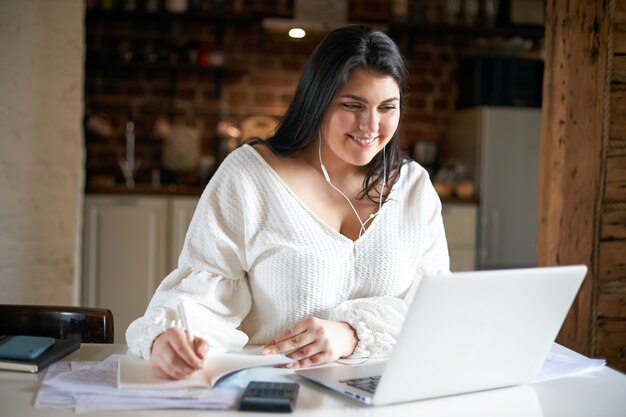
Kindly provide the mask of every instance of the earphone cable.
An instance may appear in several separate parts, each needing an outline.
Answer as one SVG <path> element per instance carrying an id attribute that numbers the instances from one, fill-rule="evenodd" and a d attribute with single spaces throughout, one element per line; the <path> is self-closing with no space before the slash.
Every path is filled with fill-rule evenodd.
<path id="1" fill-rule="evenodd" d="M 321 132 L 319 138 L 319 144 L 318 151 L 320 166 L 322 170 L 324 176 L 329 185 L 344 197 L 349 204 L 356 216 L 361 226 L 359 234 L 359 238 L 366 230 L 366 224 L 371 220 L 378 215 L 382 207 L 382 202 L 384 191 L 386 184 L 386 165 L 385 150 L 386 146 L 383 147 L 383 179 L 379 201 L 379 207 L 377 212 L 370 215 L 368 219 L 364 223 L 362 220 L 356 209 L 353 204 L 347 196 L 337 187 L 333 184 L 327 171 L 323 163 L 321 153 L 321 141 L 322 143 Z"/>

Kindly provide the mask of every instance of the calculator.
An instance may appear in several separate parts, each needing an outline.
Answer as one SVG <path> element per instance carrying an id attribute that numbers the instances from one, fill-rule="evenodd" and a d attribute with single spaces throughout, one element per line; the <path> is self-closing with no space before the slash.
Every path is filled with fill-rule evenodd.
<path id="1" fill-rule="evenodd" d="M 274 382 L 264 381 L 251 381 L 244 391 L 240 400 L 238 409 L 244 411 L 290 412 L 295 408 L 296 399 L 298 394 L 299 386 L 297 383 Z"/>

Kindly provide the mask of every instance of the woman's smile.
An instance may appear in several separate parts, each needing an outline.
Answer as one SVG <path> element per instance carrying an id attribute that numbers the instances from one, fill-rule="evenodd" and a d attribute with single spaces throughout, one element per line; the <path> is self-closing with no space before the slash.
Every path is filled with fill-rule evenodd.
<path id="1" fill-rule="evenodd" d="M 377 138 L 375 137 L 367 138 L 369 137 L 362 137 L 348 134 L 348 137 L 354 141 L 360 146 L 364 148 L 367 148 L 371 146 Z"/>

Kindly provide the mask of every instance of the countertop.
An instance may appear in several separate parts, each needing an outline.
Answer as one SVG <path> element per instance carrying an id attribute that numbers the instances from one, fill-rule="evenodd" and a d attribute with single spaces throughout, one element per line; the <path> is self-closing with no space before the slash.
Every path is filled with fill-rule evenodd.
<path id="1" fill-rule="evenodd" d="M 200 196 L 205 188 L 197 185 L 181 185 L 173 184 L 154 187 L 149 184 L 139 184 L 132 188 L 130 188 L 122 184 L 108 185 L 102 185 L 88 184 L 85 190 L 85 194 L 94 195 L 126 195 L 149 196 Z"/>
<path id="2" fill-rule="evenodd" d="M 126 195 L 149 196 L 200 196 L 205 188 L 198 185 L 172 184 L 155 187 L 149 184 L 139 184 L 132 188 L 127 187 L 123 184 L 105 185 L 89 184 L 85 190 L 85 194 L 94 195 Z M 455 197 L 441 198 L 442 204 L 453 204 L 476 205 L 480 202 L 476 196 L 470 199 L 463 199 Z"/>

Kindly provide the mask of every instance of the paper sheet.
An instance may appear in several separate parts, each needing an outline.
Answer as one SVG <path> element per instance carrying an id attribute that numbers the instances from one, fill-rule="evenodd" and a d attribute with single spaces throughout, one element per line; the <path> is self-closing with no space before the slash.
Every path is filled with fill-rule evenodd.
<path id="1" fill-rule="evenodd" d="M 230 409 L 237 403 L 240 393 L 240 386 L 236 378 L 229 378 L 212 389 L 145 390 L 121 390 L 117 388 L 117 371 L 118 361 L 123 355 L 113 355 L 104 361 L 95 365 L 77 362 L 70 364 L 66 362 L 57 362 L 49 367 L 43 380 L 35 401 L 35 408 L 73 408 L 77 411 L 153 409 L 174 408 Z"/>
<path id="2" fill-rule="evenodd" d="M 593 359 L 589 358 L 554 343 L 538 375 L 533 381 L 533 383 L 538 382 L 561 378 L 585 372 L 599 368 L 606 364 L 605 359 Z"/>

